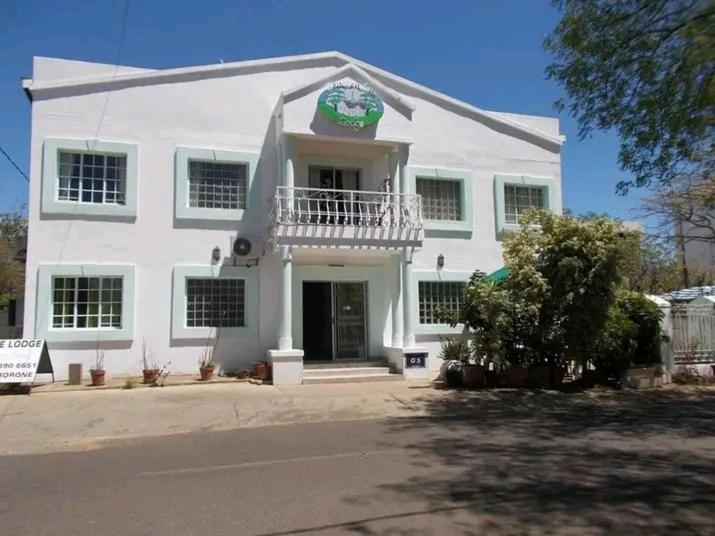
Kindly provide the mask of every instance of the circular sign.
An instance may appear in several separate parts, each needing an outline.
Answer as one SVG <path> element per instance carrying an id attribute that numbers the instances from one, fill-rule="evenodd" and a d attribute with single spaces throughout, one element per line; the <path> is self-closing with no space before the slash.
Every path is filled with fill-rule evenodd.
<path id="1" fill-rule="evenodd" d="M 318 98 L 318 108 L 327 119 L 339 125 L 359 129 L 378 122 L 384 113 L 384 107 L 382 101 L 372 89 L 356 83 L 336 83 L 323 91 Z"/>

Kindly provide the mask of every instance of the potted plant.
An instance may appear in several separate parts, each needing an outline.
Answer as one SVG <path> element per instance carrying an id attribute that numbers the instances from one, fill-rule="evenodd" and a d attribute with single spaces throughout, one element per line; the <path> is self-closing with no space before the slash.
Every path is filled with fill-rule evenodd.
<path id="1" fill-rule="evenodd" d="M 263 361 L 257 362 L 252 363 L 251 376 L 256 379 L 261 380 L 267 380 L 269 376 L 269 368 L 267 362 Z"/>
<path id="2" fill-rule="evenodd" d="M 92 386 L 105 386 L 105 380 L 104 359 L 105 351 L 97 348 L 95 362 L 90 369 L 91 383 Z"/>
<path id="3" fill-rule="evenodd" d="M 205 348 L 203 353 L 199 360 L 200 381 L 210 381 L 213 379 L 213 375 L 215 367 L 215 363 L 213 359 L 213 353 L 209 347 Z"/>
<path id="4" fill-rule="evenodd" d="M 470 355 L 470 350 L 468 344 L 461 339 L 445 338 L 441 340 L 441 350 L 439 356 L 443 361 L 440 374 L 441 378 L 448 387 L 460 387 L 463 383 L 463 363 L 468 362 Z"/>
<path id="5" fill-rule="evenodd" d="M 143 384 L 155 384 L 159 375 L 160 370 L 156 362 L 151 357 L 147 345 L 143 341 L 142 346 Z"/>

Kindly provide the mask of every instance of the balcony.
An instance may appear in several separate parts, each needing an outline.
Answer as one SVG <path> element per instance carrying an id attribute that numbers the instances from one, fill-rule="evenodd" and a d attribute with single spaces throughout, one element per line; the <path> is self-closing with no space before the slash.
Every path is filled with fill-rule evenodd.
<path id="1" fill-rule="evenodd" d="M 398 194 L 374 191 L 325 189 L 278 186 L 272 216 L 272 231 L 275 244 L 326 247 L 360 247 L 393 248 L 422 246 L 423 228 L 421 196 L 412 194 Z"/>

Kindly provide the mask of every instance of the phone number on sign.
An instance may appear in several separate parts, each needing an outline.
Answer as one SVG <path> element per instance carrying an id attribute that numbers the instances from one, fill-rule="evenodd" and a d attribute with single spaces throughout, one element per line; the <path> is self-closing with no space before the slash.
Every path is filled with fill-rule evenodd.
<path id="1" fill-rule="evenodd" d="M 32 369 L 36 368 L 36 363 L 23 362 L 19 363 L 11 363 L 5 362 L 0 364 L 0 368 L 3 369 L 17 368 L 20 369 Z"/>

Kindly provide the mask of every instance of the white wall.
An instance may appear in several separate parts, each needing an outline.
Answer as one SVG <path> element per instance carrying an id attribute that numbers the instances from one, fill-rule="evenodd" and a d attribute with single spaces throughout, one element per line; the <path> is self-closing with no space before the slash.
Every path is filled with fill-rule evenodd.
<path id="1" fill-rule="evenodd" d="M 335 66 L 318 65 L 311 68 L 281 70 L 203 79 L 196 77 L 172 83 L 128 87 L 112 90 L 105 110 L 106 93 L 73 94 L 59 89 L 51 99 L 36 99 L 32 107 L 32 122 L 29 212 L 30 231 L 28 248 L 25 321 L 25 336 L 32 336 L 35 328 L 37 270 L 39 264 L 132 263 L 136 265 L 135 339 L 129 344 L 106 345 L 106 365 L 111 374 L 137 374 L 142 341 L 146 340 L 159 362 L 171 361 L 174 372 L 195 372 L 201 344 L 175 344 L 170 341 L 172 274 L 174 264 L 210 264 L 212 247 L 219 246 L 226 255 L 236 234 L 251 238 L 259 254 L 267 237 L 266 224 L 277 182 L 278 171 L 271 117 L 281 93 L 335 71 Z M 560 155 L 554 146 L 521 135 L 505 127 L 488 126 L 413 93 L 405 96 L 416 108 L 409 121 L 389 106 L 380 128 L 384 140 L 405 139 L 412 141 L 408 164 L 470 170 L 473 178 L 474 229 L 471 236 L 427 233 L 423 249 L 414 255 L 414 268 L 434 269 L 438 254 L 445 255 L 445 269 L 493 271 L 502 265 L 501 246 L 496 237 L 493 200 L 493 180 L 496 173 L 529 174 L 557 178 L 560 184 Z M 100 140 L 130 142 L 139 145 L 139 173 L 138 215 L 134 223 L 40 217 L 40 183 L 42 167 L 42 140 L 47 137 L 93 139 L 97 133 Z M 177 145 L 261 152 L 255 183 L 262 205 L 251 220 L 238 223 L 203 222 L 198 229 L 174 221 L 174 153 Z M 222 340 L 217 358 L 231 368 L 264 358 L 265 350 L 276 347 L 278 258 L 269 251 L 260 260 L 260 317 L 258 338 Z M 371 161 L 365 184 L 378 185 L 386 168 L 387 145 L 379 147 L 340 143 L 340 154 Z M 58 377 L 66 377 L 68 362 L 83 362 L 87 370 L 96 350 L 91 345 L 56 344 L 49 347 Z M 311 94 L 291 103 L 290 125 L 310 132 L 315 117 L 316 95 Z M 38 61 L 36 67 L 47 80 L 72 78 L 72 69 L 85 76 L 89 68 Z M 526 118 L 524 124 L 554 128 L 554 120 L 547 118 Z M 296 184 L 302 184 L 308 160 L 302 159 L 296 172 Z M 315 140 L 301 149 L 305 157 L 316 151 Z M 338 131 L 345 141 L 358 134 L 348 128 Z M 332 145 L 324 143 L 320 152 L 330 154 Z M 382 336 L 389 341 L 389 326 Z"/>

